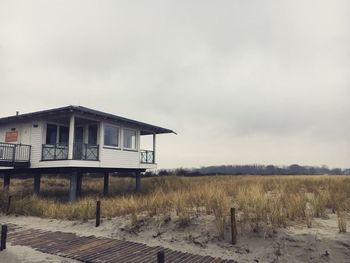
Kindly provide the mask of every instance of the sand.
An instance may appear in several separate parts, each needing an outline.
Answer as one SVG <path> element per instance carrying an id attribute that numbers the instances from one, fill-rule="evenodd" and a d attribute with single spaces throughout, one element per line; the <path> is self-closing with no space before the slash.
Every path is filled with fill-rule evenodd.
<path id="1" fill-rule="evenodd" d="M 67 259 L 60 257 L 43 253 L 36 251 L 35 250 L 28 247 L 20 246 L 14 246 L 8 245 L 6 249 L 6 250 L 0 252 L 0 262 L 3 263 L 74 263 L 78 262 L 78 261 Z"/>
<path id="2" fill-rule="evenodd" d="M 240 262 L 350 262 L 350 233 L 339 233 L 337 225 L 337 219 L 334 214 L 330 214 L 325 218 L 314 219 L 312 228 L 307 228 L 306 225 L 296 223 L 284 229 L 273 230 L 269 229 L 262 230 L 258 233 L 254 233 L 239 225 L 238 243 L 234 246 L 230 244 L 230 233 L 229 228 L 224 240 L 219 240 L 212 216 L 204 215 L 192 219 L 190 226 L 179 226 L 179 222 L 174 215 L 169 221 L 164 218 L 148 217 L 140 215 L 138 223 L 132 226 L 130 217 L 117 217 L 109 220 L 104 219 L 100 227 L 96 228 L 94 220 L 86 222 L 43 219 L 34 217 L 15 216 L 0 216 L 0 223 L 14 223 L 25 227 L 56 231 L 71 232 L 82 236 L 91 235 L 115 238 L 143 243 L 152 246 L 161 246 L 176 250 L 202 255 L 207 255 L 229 259 L 234 259 Z M 34 259 L 23 257 L 16 261 L 5 260 L 8 262 L 70 262 L 65 259 L 55 258 L 49 255 L 47 260 L 41 261 L 40 253 L 30 249 L 24 249 L 22 254 L 33 255 Z M 11 254 L 11 247 L 4 255 Z M 0 261 L 4 258 L 1 253 Z"/>

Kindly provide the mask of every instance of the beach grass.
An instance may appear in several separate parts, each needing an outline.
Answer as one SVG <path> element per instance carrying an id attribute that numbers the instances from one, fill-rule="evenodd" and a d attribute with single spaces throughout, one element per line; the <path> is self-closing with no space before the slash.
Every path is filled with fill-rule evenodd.
<path id="1" fill-rule="evenodd" d="M 176 214 L 181 225 L 185 226 L 191 223 L 191 219 L 202 214 L 209 214 L 214 215 L 216 228 L 219 236 L 223 236 L 229 221 L 229 212 L 231 207 L 235 207 L 237 212 L 237 220 L 242 224 L 246 225 L 253 231 L 259 231 L 268 225 L 274 228 L 285 227 L 292 222 L 298 221 L 305 224 L 305 226 L 312 227 L 312 219 L 316 217 L 326 217 L 328 211 L 338 214 L 339 232 L 346 232 L 346 215 L 349 211 L 350 191 L 350 177 L 342 176 L 219 176 L 189 177 L 173 176 L 146 178 L 142 178 L 142 193 L 134 193 L 134 179 L 121 177 L 110 177 L 110 193 L 108 197 L 103 197 L 103 180 L 100 178 L 84 177 L 83 184 L 83 196 L 73 203 L 64 200 L 68 196 L 69 182 L 68 178 L 62 177 L 43 176 L 41 187 L 41 196 L 32 195 L 33 179 L 12 179 L 9 192 L 3 190 L 0 194 L 0 209 L 5 212 L 8 194 L 12 196 L 9 214 L 36 216 L 46 218 L 73 220 L 87 220 L 95 217 L 95 204 L 98 199 L 102 201 L 102 218 L 112 218 L 118 216 L 131 215 L 137 221 L 139 214 L 154 216 Z"/>

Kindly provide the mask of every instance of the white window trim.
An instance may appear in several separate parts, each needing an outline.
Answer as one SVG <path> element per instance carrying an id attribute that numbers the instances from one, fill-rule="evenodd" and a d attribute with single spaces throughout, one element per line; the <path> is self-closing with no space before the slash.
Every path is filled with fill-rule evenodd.
<path id="1" fill-rule="evenodd" d="M 130 128 L 128 128 L 124 127 L 123 130 L 123 135 L 122 142 L 123 150 L 130 151 L 138 151 L 138 130 Z M 124 137 L 125 135 L 124 131 L 127 130 L 134 131 L 135 133 L 135 148 L 129 148 L 124 146 Z"/>
<path id="2" fill-rule="evenodd" d="M 103 132 L 103 136 L 105 136 L 105 135 L 106 128 L 110 127 L 119 129 L 118 130 L 118 146 L 106 145 L 105 143 L 105 139 L 103 143 L 103 148 L 108 149 L 116 149 L 120 150 L 121 148 L 121 141 L 122 143 L 121 136 L 121 127 L 119 126 L 114 125 L 105 123 L 104 126 Z"/>

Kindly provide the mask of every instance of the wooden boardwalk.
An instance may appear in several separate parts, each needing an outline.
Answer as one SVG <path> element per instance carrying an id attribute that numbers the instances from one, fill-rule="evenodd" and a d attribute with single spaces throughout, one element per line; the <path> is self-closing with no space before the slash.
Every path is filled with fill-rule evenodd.
<path id="1" fill-rule="evenodd" d="M 8 242 L 13 245 L 28 246 L 38 251 L 45 253 L 52 254 L 84 262 L 99 263 L 107 262 L 136 263 L 157 263 L 157 253 L 162 250 L 165 252 L 165 262 L 168 263 L 232 263 L 237 263 L 233 260 L 225 260 L 208 256 L 201 256 L 172 250 L 160 247 L 151 247 L 144 244 L 101 237 L 89 236 L 78 236 L 72 233 L 46 231 L 35 229 L 27 229 L 21 228 L 15 225 L 9 225 Z"/>

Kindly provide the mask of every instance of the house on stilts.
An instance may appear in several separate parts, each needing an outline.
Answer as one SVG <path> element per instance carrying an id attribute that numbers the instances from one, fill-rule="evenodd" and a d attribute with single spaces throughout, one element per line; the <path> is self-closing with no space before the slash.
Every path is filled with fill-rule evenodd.
<path id="1" fill-rule="evenodd" d="M 39 195 L 41 174 L 69 174 L 70 180 L 70 190 L 69 197 L 72 202 L 80 195 L 82 178 L 84 173 L 99 173 L 104 174 L 104 194 L 108 194 L 109 173 L 131 173 L 135 178 L 136 190 L 139 191 L 141 187 L 141 174 L 147 170 L 156 168 L 156 134 L 174 133 L 172 130 L 107 113 L 80 106 L 68 106 L 53 109 L 23 114 L 0 118 L 0 172 L 3 176 L 5 188 L 9 187 L 11 176 L 15 174 L 32 174 L 34 178 L 34 192 Z M 140 149 L 140 143 L 144 135 L 151 135 L 153 139 L 153 148 L 146 150 Z"/>

